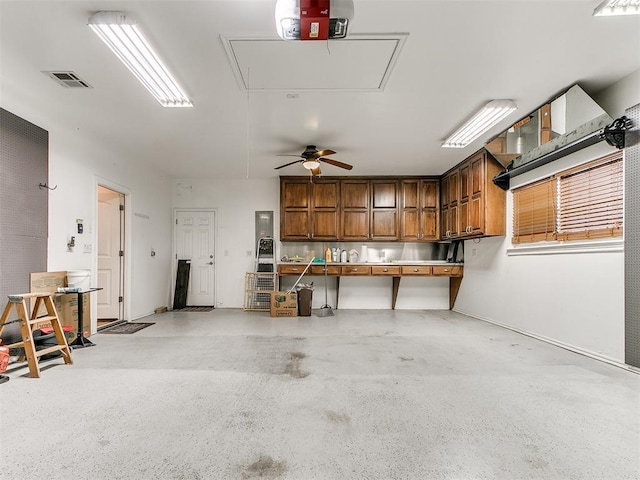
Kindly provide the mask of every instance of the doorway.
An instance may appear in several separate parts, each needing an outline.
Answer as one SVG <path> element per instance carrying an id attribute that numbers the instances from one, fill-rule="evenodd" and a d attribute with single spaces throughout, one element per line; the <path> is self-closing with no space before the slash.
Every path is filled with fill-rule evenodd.
<path id="1" fill-rule="evenodd" d="M 187 288 L 186 306 L 200 306 L 215 307 L 215 210 L 207 210 L 181 209 L 175 211 L 175 255 L 174 272 L 177 272 L 178 260 L 186 260 L 189 264 L 189 272 Z"/>
<path id="2" fill-rule="evenodd" d="M 114 190 L 98 185 L 97 189 L 98 209 L 97 236 L 97 286 L 103 289 L 97 292 L 97 307 L 98 329 L 116 323 L 124 321 L 124 273 L 125 195 Z"/>

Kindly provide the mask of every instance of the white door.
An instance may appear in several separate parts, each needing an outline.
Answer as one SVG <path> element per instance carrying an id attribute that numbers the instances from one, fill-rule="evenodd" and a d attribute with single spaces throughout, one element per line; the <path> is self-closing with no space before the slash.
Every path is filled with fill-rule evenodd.
<path id="1" fill-rule="evenodd" d="M 190 260 L 190 270 L 187 300 L 187 306 L 215 306 L 215 291 L 214 287 L 215 269 L 214 261 L 215 233 L 215 218 L 214 211 L 208 210 L 177 210 L 176 215 L 176 269 L 178 260 Z"/>
<path id="2" fill-rule="evenodd" d="M 98 216 L 97 249 L 98 265 L 97 286 L 103 288 L 97 294 L 98 319 L 121 320 L 122 316 L 121 285 L 123 258 L 120 254 L 122 250 L 124 202 L 124 195 L 106 188 L 98 186 Z"/>

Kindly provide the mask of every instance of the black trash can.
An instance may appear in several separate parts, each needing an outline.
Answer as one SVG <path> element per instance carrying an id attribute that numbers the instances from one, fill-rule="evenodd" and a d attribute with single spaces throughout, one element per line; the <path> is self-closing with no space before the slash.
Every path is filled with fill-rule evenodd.
<path id="1" fill-rule="evenodd" d="M 313 289 L 304 287 L 297 290 L 297 294 L 298 302 L 298 316 L 311 316 L 311 311 L 312 297 Z"/>

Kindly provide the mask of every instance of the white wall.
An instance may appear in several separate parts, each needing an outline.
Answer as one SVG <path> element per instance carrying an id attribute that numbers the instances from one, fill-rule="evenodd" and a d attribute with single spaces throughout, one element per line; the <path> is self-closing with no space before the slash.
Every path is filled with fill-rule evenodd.
<path id="1" fill-rule="evenodd" d="M 501 324 L 528 333 L 534 334 L 601 357 L 624 363 L 624 255 L 621 250 L 584 253 L 566 253 L 547 255 L 508 256 L 507 251 L 511 246 L 511 195 L 509 191 L 507 213 L 507 236 L 465 242 L 465 274 L 455 307 L 456 311 Z M 640 71 L 636 71 L 597 96 L 597 101 L 614 119 L 623 114 L 625 109 L 640 102 Z M 605 143 L 601 143 L 512 179 L 511 188 L 515 187 L 577 164 L 616 151 Z"/>
<path id="2" fill-rule="evenodd" d="M 178 179 L 173 182 L 173 208 L 211 208 L 216 210 L 216 250 L 215 254 L 216 276 L 216 306 L 226 308 L 242 308 L 244 304 L 245 272 L 254 271 L 255 253 L 255 210 L 274 211 L 274 236 L 279 239 L 279 179 L 265 180 L 251 180 Z M 390 309 L 392 296 L 392 278 L 352 278 L 342 277 L 340 285 L 340 298 L 339 307 L 345 309 Z M 404 278 L 401 283 L 396 305 L 397 309 L 448 309 L 448 278 Z M 313 308 L 319 308 L 324 303 L 324 278 L 315 276 L 303 278 L 303 282 L 314 282 Z M 336 306 L 335 278 L 328 278 L 328 300 L 330 305 Z M 289 289 L 295 281 L 296 277 L 284 277 L 280 289 Z M 280 242 L 276 242 L 276 257 L 282 256 Z"/>
<path id="3" fill-rule="evenodd" d="M 125 288 L 125 319 L 130 320 L 151 314 L 156 307 L 167 305 L 170 287 L 171 245 L 171 180 L 163 173 L 146 170 L 138 159 L 115 157 L 109 151 L 108 147 L 78 131 L 60 129 L 50 126 L 49 185 L 58 187 L 49 193 L 48 271 L 80 269 L 91 269 L 93 287 L 97 278 L 97 240 L 96 233 L 97 211 L 97 182 L 128 194 L 126 200 L 126 228 L 129 241 L 125 248 L 126 275 Z M 91 294 L 92 324 L 95 332 L 97 310 L 95 294 Z M 69 253 L 66 245 L 71 235 L 76 236 L 76 247 Z M 84 220 L 84 234 L 78 234 L 76 230 L 76 219 Z M 91 245 L 91 253 L 84 253 L 85 245 Z M 157 252 L 156 257 L 150 257 L 151 248 Z"/>
<path id="4" fill-rule="evenodd" d="M 279 236 L 279 178 L 266 180 L 242 179 L 178 179 L 173 182 L 173 208 L 210 208 L 216 210 L 216 238 L 215 242 L 216 288 L 215 298 L 217 307 L 232 308 L 242 308 L 244 304 L 244 291 L 245 273 L 255 271 L 255 211 L 274 211 L 274 236 Z"/>

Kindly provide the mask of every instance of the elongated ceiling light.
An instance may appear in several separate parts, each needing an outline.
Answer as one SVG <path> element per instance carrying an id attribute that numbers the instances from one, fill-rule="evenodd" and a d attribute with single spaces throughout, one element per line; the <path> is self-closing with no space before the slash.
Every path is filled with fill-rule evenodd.
<path id="1" fill-rule="evenodd" d="M 626 15 L 640 14 L 640 0 L 605 0 L 594 9 L 593 16 L 603 16 Z"/>
<path id="2" fill-rule="evenodd" d="M 136 21 L 124 12 L 110 11 L 102 11 L 90 16 L 89 25 L 92 29 L 109 47 L 116 55 L 160 103 L 163 107 L 190 107 L 194 106 L 147 41 L 137 25 Z"/>
<path id="3" fill-rule="evenodd" d="M 517 108 L 516 104 L 510 100 L 492 100 L 483 107 L 468 121 L 447 138 L 442 145 L 443 148 L 463 148 L 487 131 L 512 112 Z"/>

